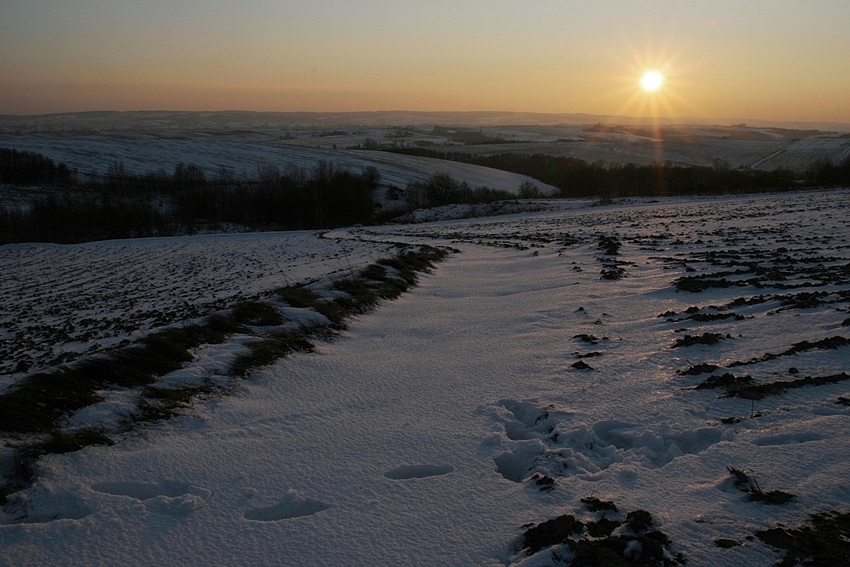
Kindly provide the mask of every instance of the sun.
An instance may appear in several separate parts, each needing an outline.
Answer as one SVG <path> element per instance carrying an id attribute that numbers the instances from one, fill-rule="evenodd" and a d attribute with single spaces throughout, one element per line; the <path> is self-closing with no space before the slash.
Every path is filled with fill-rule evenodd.
<path id="1" fill-rule="evenodd" d="M 643 73 L 640 80 L 641 88 L 645 91 L 650 93 L 658 91 L 664 83 L 664 76 L 660 71 L 654 70 L 650 70 Z"/>

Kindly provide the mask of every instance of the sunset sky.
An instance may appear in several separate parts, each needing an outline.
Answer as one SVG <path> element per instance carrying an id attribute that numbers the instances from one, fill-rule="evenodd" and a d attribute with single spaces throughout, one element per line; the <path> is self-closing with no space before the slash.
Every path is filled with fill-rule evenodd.
<path id="1" fill-rule="evenodd" d="M 485 0 L 4 0 L 0 6 L 0 114 L 28 114 L 92 110 L 261 110 L 274 111 L 481 110 L 795 121 L 850 121 L 850 0 L 645 1 Z M 641 91 L 641 75 L 648 70 L 660 70 L 665 80 L 656 92 Z"/>

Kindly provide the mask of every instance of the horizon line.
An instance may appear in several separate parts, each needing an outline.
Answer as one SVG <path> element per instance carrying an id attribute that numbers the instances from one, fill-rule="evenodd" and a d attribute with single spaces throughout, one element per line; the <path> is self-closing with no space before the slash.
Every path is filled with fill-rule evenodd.
<path id="1" fill-rule="evenodd" d="M 34 119 L 67 116 L 133 114 L 232 114 L 326 116 L 382 115 L 405 114 L 443 116 L 458 115 L 491 115 L 541 117 L 570 117 L 574 119 L 582 118 L 589 121 L 573 122 L 571 124 L 588 124 L 596 122 L 615 123 L 619 120 L 633 124 L 697 125 L 768 127 L 778 124 L 803 128 L 824 127 L 850 130 L 850 121 L 746 118 L 742 117 L 644 117 L 625 115 L 598 114 L 583 112 L 552 112 L 505 110 L 417 110 L 413 109 L 317 111 L 313 110 L 255 110 L 234 108 L 225 110 L 185 109 L 164 109 L 97 109 L 24 114 L 0 113 L 0 119 Z M 488 125 L 497 126 L 501 124 L 494 123 Z"/>

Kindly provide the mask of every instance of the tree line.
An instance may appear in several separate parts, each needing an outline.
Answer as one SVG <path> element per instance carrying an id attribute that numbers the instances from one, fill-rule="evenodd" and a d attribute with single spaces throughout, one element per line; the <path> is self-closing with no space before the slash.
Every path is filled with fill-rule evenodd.
<path id="1" fill-rule="evenodd" d="M 454 204 L 474 204 L 516 199 L 515 195 L 507 191 L 486 187 L 472 188 L 465 182 L 459 181 L 446 173 L 434 173 L 427 181 L 414 181 L 408 184 L 405 191 L 405 202 L 409 210 Z"/>
<path id="2" fill-rule="evenodd" d="M 50 159 L 38 153 L 5 149 L 0 149 L 0 183 L 20 185 L 55 184 L 67 184 L 71 182 L 71 172 L 65 164 L 56 164 Z"/>
<path id="3" fill-rule="evenodd" d="M 0 243 L 35 241 L 70 243 L 105 239 L 190 234 L 203 230 L 220 230 L 229 223 L 253 230 L 294 230 L 330 228 L 375 222 L 377 205 L 374 195 L 382 180 L 379 171 L 371 166 L 356 174 L 324 161 L 311 170 L 293 167 L 281 172 L 277 167 L 260 168 L 255 179 L 237 179 L 228 168 L 213 176 L 196 165 L 178 164 L 172 172 L 131 173 L 120 161 L 112 164 L 104 174 L 81 177 L 66 166 L 36 153 L 0 148 L 0 184 L 47 187 L 52 189 L 22 206 L 0 203 Z M 769 171 L 698 166 L 650 165 L 605 165 L 568 157 L 506 153 L 481 156 L 410 148 L 391 151 L 475 164 L 522 174 L 558 188 L 560 197 L 601 197 L 709 194 L 781 190 L 810 186 L 850 186 L 850 157 L 838 164 L 825 161 L 814 163 L 800 175 L 784 169 Z M 474 188 L 440 172 L 423 181 L 410 182 L 403 193 L 405 210 L 451 204 L 488 202 L 516 198 L 510 192 L 484 187 Z M 520 187 L 520 198 L 540 197 L 539 189 L 529 182 Z M 401 189 L 392 186 L 388 191 L 389 199 L 402 199 Z M 385 213 L 387 219 L 404 210 Z"/>
<path id="4" fill-rule="evenodd" d="M 814 162 L 802 175 L 783 168 L 770 171 L 732 168 L 719 163 L 713 167 L 701 166 L 680 166 L 668 164 L 639 165 L 633 164 L 618 165 L 594 163 L 571 157 L 562 157 L 539 154 L 528 155 L 513 153 L 503 153 L 488 155 L 474 155 L 462 152 L 446 152 L 423 148 L 397 148 L 384 151 L 469 163 L 525 175 L 558 188 L 561 197 L 610 197 L 715 194 L 771 191 L 803 187 L 850 186 L 850 156 L 837 165 L 827 161 Z"/>
<path id="5" fill-rule="evenodd" d="M 0 243 L 35 241 L 71 243 L 104 239 L 191 234 L 199 230 L 217 230 L 230 223 L 256 230 L 292 230 L 339 227 L 368 222 L 374 213 L 373 194 L 380 184 L 380 173 L 373 167 L 356 174 L 323 161 L 311 170 L 292 168 L 283 172 L 274 167 L 261 168 L 255 180 L 237 180 L 227 169 L 210 177 L 199 166 L 178 164 L 172 172 L 132 173 L 121 163 L 114 163 L 105 174 L 80 180 L 65 166 L 38 154 L 0 149 L 0 184 L 52 186 L 53 190 L 23 206 L 0 204 Z"/>

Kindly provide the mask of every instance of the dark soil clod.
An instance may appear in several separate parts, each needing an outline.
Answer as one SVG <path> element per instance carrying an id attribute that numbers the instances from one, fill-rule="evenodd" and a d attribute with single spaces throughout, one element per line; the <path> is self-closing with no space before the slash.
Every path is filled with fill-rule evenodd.
<path id="1" fill-rule="evenodd" d="M 850 513 L 830 512 L 811 515 L 811 523 L 792 528 L 776 527 L 757 532 L 755 536 L 764 543 L 783 552 L 783 557 L 775 564 L 780 567 L 791 567 L 799 564 L 815 567 L 828 567 L 850 565 Z"/>
<path id="2" fill-rule="evenodd" d="M 673 554 L 670 549 L 671 540 L 667 535 L 655 529 L 653 518 L 646 510 L 635 510 L 627 514 L 625 522 L 605 516 L 582 523 L 572 515 L 563 515 L 535 526 L 528 527 L 523 536 L 522 546 L 530 556 L 545 548 L 561 545 L 567 546 L 574 556 L 570 565 L 574 567 L 614 567 L 631 566 L 654 567 L 671 567 L 685 564 L 686 560 L 681 553 Z M 581 500 L 588 510 L 606 513 L 618 511 L 614 503 L 590 497 Z M 553 558 L 564 561 L 558 551 L 554 551 Z"/>
<path id="3" fill-rule="evenodd" d="M 714 389 L 722 387 L 726 388 L 727 392 L 735 390 L 752 383 L 754 379 L 750 376 L 735 376 L 729 372 L 722 375 L 712 375 L 694 388 L 697 390 L 708 389 Z"/>
<path id="4" fill-rule="evenodd" d="M 796 497 L 792 494 L 781 491 L 763 491 L 754 477 L 739 469 L 731 467 L 726 468 L 734 478 L 735 486 L 749 495 L 748 499 L 753 502 L 760 502 L 771 505 L 779 505 L 787 503 Z"/>
<path id="5" fill-rule="evenodd" d="M 546 475 L 542 475 L 538 472 L 529 479 L 542 491 L 547 492 L 551 492 L 555 487 L 555 481 L 553 478 Z"/>
<path id="6" fill-rule="evenodd" d="M 697 336 L 695 335 L 686 335 L 682 338 L 676 340 L 671 348 L 687 347 L 699 344 L 710 345 L 718 344 L 722 340 L 730 337 L 717 333 L 705 333 Z"/>
<path id="7" fill-rule="evenodd" d="M 525 533 L 523 537 L 523 547 L 528 549 L 530 554 L 534 554 L 544 548 L 563 543 L 569 540 L 570 536 L 580 533 L 584 527 L 583 523 L 579 521 L 572 515 L 563 515 L 554 519 L 546 521 L 536 526 L 529 528 Z"/>
<path id="8" fill-rule="evenodd" d="M 610 511 L 617 512 L 617 507 L 614 502 L 601 500 L 595 497 L 588 497 L 586 498 L 582 498 L 581 501 L 589 511 L 593 512 L 604 511 Z"/>

